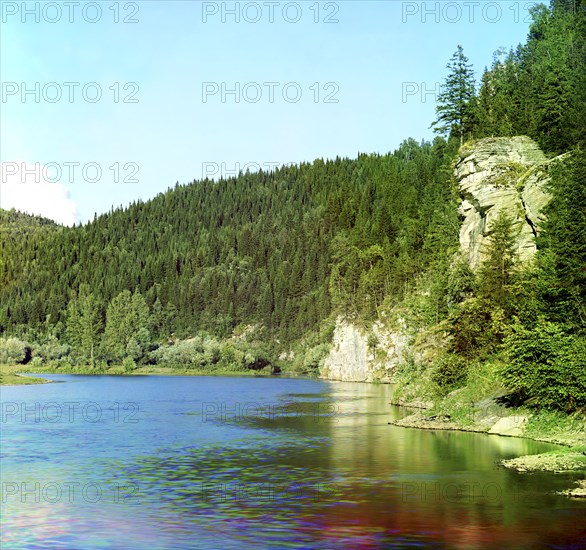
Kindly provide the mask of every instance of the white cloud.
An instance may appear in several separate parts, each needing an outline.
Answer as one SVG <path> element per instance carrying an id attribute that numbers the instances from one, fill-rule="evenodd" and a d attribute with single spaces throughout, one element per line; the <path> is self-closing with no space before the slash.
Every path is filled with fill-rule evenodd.
<path id="1" fill-rule="evenodd" d="M 0 206 L 7 210 L 13 208 L 29 214 L 38 215 L 51 219 L 63 225 L 72 226 L 76 221 L 77 215 L 75 202 L 71 199 L 69 190 L 64 184 L 52 180 L 50 171 L 40 164 L 30 164 L 20 160 L 0 163 Z"/>

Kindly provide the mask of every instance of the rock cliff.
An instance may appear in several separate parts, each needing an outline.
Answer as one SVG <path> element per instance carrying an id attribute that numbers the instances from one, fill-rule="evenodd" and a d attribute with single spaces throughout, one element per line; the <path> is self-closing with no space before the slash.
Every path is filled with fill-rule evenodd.
<path id="1" fill-rule="evenodd" d="M 321 371 L 321 377 L 333 380 L 369 382 L 377 380 L 381 382 L 389 382 L 394 367 L 402 361 L 408 344 L 408 337 L 404 330 L 404 325 L 399 321 L 400 328 L 396 331 L 388 331 L 384 329 L 381 323 L 377 322 L 368 330 L 362 329 L 340 317 L 337 321 L 331 348 Z"/>
<path id="2" fill-rule="evenodd" d="M 486 238 L 491 224 L 501 210 L 505 210 L 513 218 L 517 236 L 518 255 L 521 262 L 525 262 L 532 258 L 536 251 L 535 238 L 541 229 L 544 219 L 542 212 L 549 199 L 546 188 L 548 180 L 547 168 L 554 159 L 548 161 L 535 142 L 526 136 L 518 136 L 509 138 L 486 138 L 471 144 L 466 144 L 460 149 L 454 173 L 458 183 L 462 200 L 459 210 L 463 220 L 460 232 L 460 244 L 461 250 L 473 268 L 478 267 L 483 259 Z"/>

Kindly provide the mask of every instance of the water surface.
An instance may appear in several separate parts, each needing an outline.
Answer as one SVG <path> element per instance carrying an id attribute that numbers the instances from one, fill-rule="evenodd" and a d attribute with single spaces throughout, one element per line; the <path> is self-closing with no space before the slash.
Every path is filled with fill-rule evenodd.
<path id="1" fill-rule="evenodd" d="M 386 548 L 440 548 L 485 549 L 584 548 L 586 503 L 554 494 L 581 477 L 577 474 L 519 474 L 497 466 L 500 459 L 550 450 L 553 446 L 522 439 L 479 434 L 408 429 L 387 425 L 388 421 L 408 412 L 389 405 L 391 386 L 284 378 L 138 377 L 48 375 L 56 384 L 2 387 L 1 459 L 2 473 L 2 548 L 117 549 L 234 548 L 302 548 L 335 549 Z"/>

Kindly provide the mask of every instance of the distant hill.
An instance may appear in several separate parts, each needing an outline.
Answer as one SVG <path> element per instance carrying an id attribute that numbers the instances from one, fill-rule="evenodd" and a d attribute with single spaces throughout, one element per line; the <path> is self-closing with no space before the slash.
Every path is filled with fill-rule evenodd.
<path id="1" fill-rule="evenodd" d="M 41 216 L 32 215 L 15 210 L 16 209 L 7 210 L 0 208 L 0 229 L 5 230 L 16 230 L 19 228 L 31 228 L 51 226 L 54 227 L 62 227 L 52 220 Z"/>

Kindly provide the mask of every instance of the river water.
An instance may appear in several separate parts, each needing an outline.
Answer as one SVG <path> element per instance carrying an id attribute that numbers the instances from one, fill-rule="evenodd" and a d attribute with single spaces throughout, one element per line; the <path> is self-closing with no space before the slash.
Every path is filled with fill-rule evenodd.
<path id="1" fill-rule="evenodd" d="M 527 440 L 482 434 L 408 429 L 388 425 L 388 421 L 409 412 L 390 405 L 391 386 L 280 378 L 45 375 L 56 383 L 31 386 L 2 387 L 1 433 L 2 549 L 62 549 L 305 548 L 328 549 L 405 548 L 521 549 L 586 547 L 586 503 L 555 494 L 582 477 L 578 474 L 520 474 L 497 466 L 500 459 L 547 451 L 556 447 Z"/>

